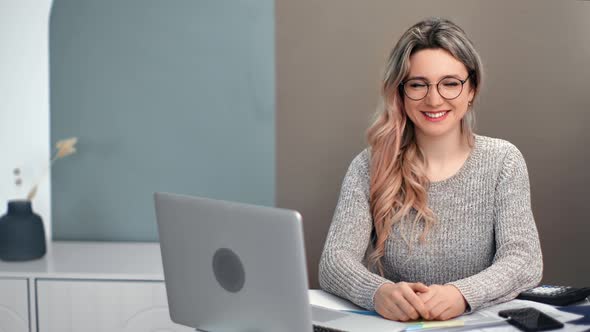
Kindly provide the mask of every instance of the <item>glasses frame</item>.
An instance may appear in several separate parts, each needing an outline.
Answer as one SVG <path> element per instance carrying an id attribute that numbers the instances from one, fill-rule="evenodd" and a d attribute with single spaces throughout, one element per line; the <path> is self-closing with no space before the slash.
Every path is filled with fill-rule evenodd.
<path id="1" fill-rule="evenodd" d="M 424 80 L 420 79 L 411 79 L 403 81 L 399 84 L 400 91 L 407 97 L 412 100 L 417 101 L 421 100 L 427 97 L 430 90 L 430 85 L 435 85 L 438 93 L 443 99 L 448 100 L 453 100 L 459 97 L 462 93 L 465 83 L 472 77 L 473 72 L 472 70 L 464 80 L 459 79 L 453 76 L 446 76 L 442 78 L 436 83 L 429 83 Z M 444 80 L 449 78 L 453 78 L 458 80 L 461 84 L 461 90 L 456 97 L 452 98 L 447 98 L 443 96 L 440 92 L 439 84 Z M 421 98 L 417 99 L 411 98 L 405 90 L 404 85 L 411 80 L 422 80 L 426 84 L 427 88 L 426 94 Z"/>

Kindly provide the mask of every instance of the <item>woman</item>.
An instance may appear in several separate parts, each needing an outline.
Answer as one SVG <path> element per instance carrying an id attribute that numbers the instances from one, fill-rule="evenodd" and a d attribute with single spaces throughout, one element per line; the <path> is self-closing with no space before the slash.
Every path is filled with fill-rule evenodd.
<path id="1" fill-rule="evenodd" d="M 483 307 L 513 299 L 520 292 L 538 285 L 542 274 L 542 258 L 538 235 L 531 209 L 529 180 L 525 162 L 519 150 L 507 141 L 473 134 L 473 104 L 480 91 L 482 80 L 482 66 L 480 58 L 462 29 L 448 20 L 433 18 L 418 23 L 405 32 L 390 54 L 382 85 L 382 105 L 373 124 L 368 131 L 369 148 L 361 152 L 352 162 L 344 179 L 340 196 L 321 258 L 319 276 L 322 288 L 392 320 L 405 321 L 416 319 L 446 320 Z"/>

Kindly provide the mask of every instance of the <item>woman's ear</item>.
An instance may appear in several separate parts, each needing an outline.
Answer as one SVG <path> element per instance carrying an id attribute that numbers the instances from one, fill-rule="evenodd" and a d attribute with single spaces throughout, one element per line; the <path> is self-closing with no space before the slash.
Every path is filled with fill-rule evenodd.
<path id="1" fill-rule="evenodd" d="M 470 86 L 468 98 L 469 103 L 472 104 L 473 104 L 473 101 L 475 97 L 476 91 L 470 84 Z"/>

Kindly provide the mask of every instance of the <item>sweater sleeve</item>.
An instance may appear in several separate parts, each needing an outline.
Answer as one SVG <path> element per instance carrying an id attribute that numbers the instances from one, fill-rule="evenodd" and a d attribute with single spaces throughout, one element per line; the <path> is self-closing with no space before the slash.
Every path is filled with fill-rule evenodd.
<path id="1" fill-rule="evenodd" d="M 543 267 L 542 256 L 539 238 L 531 208 L 529 177 L 524 159 L 520 151 L 512 144 L 505 157 L 496 187 L 495 196 L 494 226 L 496 250 L 492 264 L 486 269 L 472 276 L 448 283 L 458 288 L 465 298 L 471 311 L 513 299 L 522 291 L 536 286 L 541 280 Z"/>
<path id="2" fill-rule="evenodd" d="M 369 202 L 369 191 L 368 150 L 365 150 L 353 160 L 344 178 L 339 198 L 320 261 L 319 270 L 319 279 L 320 287 L 326 291 L 349 300 L 354 303 L 369 310 L 374 310 L 373 298 L 376 291 L 381 285 L 390 281 L 369 271 L 363 262 L 366 251 L 370 243 L 371 232 L 373 228 Z"/>

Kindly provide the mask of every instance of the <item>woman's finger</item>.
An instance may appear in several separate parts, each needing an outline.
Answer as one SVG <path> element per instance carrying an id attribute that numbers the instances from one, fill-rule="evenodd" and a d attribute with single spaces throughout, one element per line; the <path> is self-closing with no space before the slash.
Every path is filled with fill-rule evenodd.
<path id="1" fill-rule="evenodd" d="M 434 297 L 435 293 L 434 291 L 429 291 L 425 293 L 420 293 L 416 295 L 422 300 L 426 307 L 427 302 L 428 302 Z"/>
<path id="2" fill-rule="evenodd" d="M 433 320 L 442 320 L 440 316 L 441 314 L 449 308 L 448 303 L 445 301 L 440 301 L 431 308 L 430 313 Z"/>
<path id="3" fill-rule="evenodd" d="M 378 304 L 375 309 L 380 315 L 387 319 L 395 321 L 403 321 L 409 319 L 399 307 L 395 304 L 393 294 L 390 294 L 386 300 Z"/>
<path id="4" fill-rule="evenodd" d="M 393 313 L 394 320 L 401 321 L 406 321 L 410 320 L 410 317 L 396 304 L 398 303 L 392 303 L 391 308 L 391 310 Z"/>
<path id="5" fill-rule="evenodd" d="M 392 295 L 393 295 L 393 300 L 398 307 L 411 319 L 417 319 L 419 316 L 418 312 L 415 309 L 405 298 L 408 292 L 413 292 L 409 287 L 405 286 L 406 287 L 401 287 L 394 291 Z"/>
<path id="6" fill-rule="evenodd" d="M 424 284 L 420 282 L 416 283 L 410 283 L 408 284 L 413 291 L 415 292 L 419 292 L 424 293 L 429 291 L 430 290 L 429 287 Z"/>
<path id="7" fill-rule="evenodd" d="M 426 319 L 429 319 L 429 312 L 426 307 L 423 300 L 416 294 L 412 288 L 407 288 L 409 289 L 404 290 L 404 296 L 407 302 L 414 308 L 418 315 Z M 413 317 L 412 318 L 416 319 L 419 317 Z"/>
<path id="8" fill-rule="evenodd" d="M 439 319 L 442 320 L 446 320 L 451 319 L 457 316 L 459 316 L 453 312 L 453 308 L 451 307 L 450 307 L 444 311 L 439 315 Z"/>

